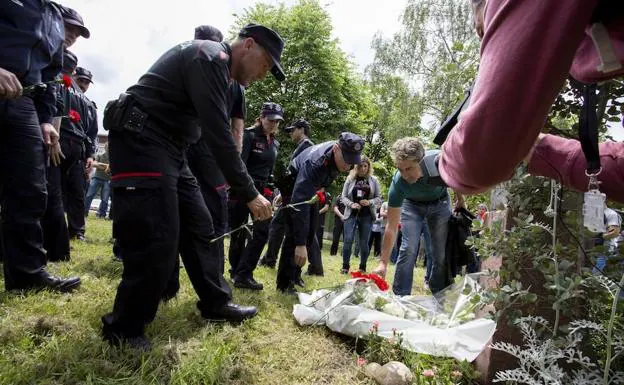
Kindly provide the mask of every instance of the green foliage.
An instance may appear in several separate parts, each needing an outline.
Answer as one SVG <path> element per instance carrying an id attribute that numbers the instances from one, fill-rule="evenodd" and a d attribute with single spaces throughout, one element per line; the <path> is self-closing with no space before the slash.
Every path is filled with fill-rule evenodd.
<path id="1" fill-rule="evenodd" d="M 479 42 L 473 29 L 469 2 L 461 0 L 409 0 L 402 16 L 402 29 L 390 40 L 377 35 L 372 44 L 376 52 L 373 72 L 402 75 L 418 89 L 423 110 L 432 117 L 436 123 L 441 123 L 463 96 L 464 89 L 470 85 L 475 77 L 478 58 Z"/>
<path id="2" fill-rule="evenodd" d="M 286 80 L 280 84 L 270 75 L 263 80 L 253 84 L 246 92 L 248 120 L 250 126 L 265 101 L 280 103 L 285 109 L 284 124 L 288 124 L 297 118 L 305 118 L 311 125 L 311 138 L 316 144 L 329 140 L 335 140 L 340 132 L 349 131 L 363 135 L 366 133 L 373 111 L 372 98 L 357 74 L 353 65 L 338 45 L 338 40 L 331 37 L 332 25 L 328 12 L 315 0 L 302 0 L 291 6 L 259 3 L 245 10 L 242 15 L 238 15 L 232 29 L 233 33 L 249 22 L 261 23 L 277 31 L 286 42 L 282 56 L 282 66 L 286 75 Z M 276 175 L 281 175 L 287 162 L 295 147 L 288 136 L 282 133 L 278 137 L 282 145 L 279 154 Z"/>

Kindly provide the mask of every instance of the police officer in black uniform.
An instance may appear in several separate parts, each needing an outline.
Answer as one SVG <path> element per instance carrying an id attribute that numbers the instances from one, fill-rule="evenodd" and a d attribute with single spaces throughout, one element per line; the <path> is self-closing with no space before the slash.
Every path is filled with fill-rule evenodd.
<path id="1" fill-rule="evenodd" d="M 84 240 L 85 226 L 84 212 L 85 186 L 85 169 L 91 169 L 96 144 L 97 132 L 97 120 L 92 103 L 84 94 L 75 81 L 70 88 L 60 87 L 60 93 L 58 99 L 63 106 L 63 115 L 67 117 L 69 110 L 76 110 L 80 115 L 80 121 L 73 121 L 67 118 L 61 119 L 60 133 L 61 137 L 60 143 L 64 158 L 61 163 L 62 184 L 65 206 L 67 214 L 69 238 Z M 81 36 L 88 38 L 90 34 L 78 12 L 68 7 L 62 7 L 62 13 L 66 30 L 76 28 L 80 31 Z M 67 50 L 76 40 L 66 39 L 64 45 Z"/>
<path id="2" fill-rule="evenodd" d="M 229 289 L 220 271 L 218 256 L 213 253 L 210 242 L 214 234 L 210 215 L 195 179 L 188 168 L 185 152 L 186 146 L 202 137 L 210 146 L 220 168 L 235 191 L 241 191 L 255 219 L 264 220 L 272 215 L 270 202 L 258 193 L 239 156 L 231 134 L 227 98 L 230 79 L 235 79 L 244 87 L 264 77 L 269 70 L 281 81 L 285 78 L 279 62 L 284 43 L 277 33 L 261 25 L 249 24 L 239 32 L 238 38 L 232 44 L 195 40 L 182 43 L 169 50 L 155 62 L 145 75 L 116 100 L 108 103 L 104 116 L 104 126 L 110 130 L 109 140 L 115 220 L 124 268 L 113 311 L 102 318 L 104 338 L 111 342 L 125 341 L 136 347 L 148 348 L 150 344 L 144 335 L 144 326 L 153 320 L 162 294 L 180 253 L 191 282 L 200 299 L 198 306 L 202 316 L 207 319 L 238 322 L 254 316 L 257 311 L 255 307 L 242 307 L 232 303 Z"/>
<path id="3" fill-rule="evenodd" d="M 269 237 L 267 251 L 263 257 L 258 264 L 274 268 L 277 262 L 280 249 L 283 241 L 285 228 L 284 213 L 280 209 L 274 216 L 271 222 L 269 230 Z M 283 129 L 297 145 L 289 160 L 289 163 L 305 149 L 315 144 L 309 139 L 310 125 L 305 119 L 299 119 L 291 125 Z"/>
<path id="4" fill-rule="evenodd" d="M 327 187 L 333 182 L 340 172 L 346 172 L 360 162 L 364 143 L 363 139 L 352 133 L 345 132 L 340 135 L 338 141 L 331 141 L 310 147 L 293 159 L 289 166 L 289 174 L 291 179 L 290 188 L 286 182 L 282 192 L 284 204 L 294 204 L 308 200 L 322 187 Z M 294 293 L 297 268 L 303 266 L 308 258 L 306 245 L 310 230 L 314 233 L 316 229 L 310 227 L 310 205 L 299 205 L 297 211 L 290 209 L 284 210 L 286 226 L 285 237 L 279 264 L 277 279 L 277 289 L 285 293 Z"/>
<path id="5" fill-rule="evenodd" d="M 215 237 L 219 237 L 226 232 L 228 212 L 228 204 L 227 183 L 210 148 L 210 144 L 202 137 L 198 142 L 190 146 L 187 152 L 189 168 L 197 180 L 204 200 L 212 218 Z M 237 80 L 232 80 L 228 90 L 227 101 L 232 133 L 238 148 L 243 146 L 239 142 L 244 128 L 245 108 L 244 88 L 238 84 Z M 203 25 L 195 28 L 194 40 L 208 40 L 219 42 L 223 41 L 223 34 L 216 28 L 209 25 Z M 162 296 L 165 301 L 175 297 L 179 289 L 179 266 L 176 266 L 165 291 Z M 224 249 L 223 238 L 210 244 L 214 252 L 219 256 L 222 274 L 224 269 Z"/>
<path id="6" fill-rule="evenodd" d="M 54 158 L 47 166 L 46 170 L 47 178 L 47 204 L 45 213 L 41 221 L 44 237 L 44 246 L 47 258 L 49 262 L 68 261 L 70 258 L 70 242 L 63 201 L 63 192 L 62 183 L 63 179 L 61 166 L 62 158 L 58 164 Z M 56 119 L 58 124 L 63 127 L 62 123 L 57 120 L 62 119 L 69 120 L 69 111 L 73 105 L 69 100 L 70 95 L 65 87 L 60 87 L 57 96 L 57 115 L 63 116 Z M 63 53 L 63 59 L 62 74 L 71 77 L 77 66 L 77 57 L 66 48 Z M 65 135 L 69 135 L 65 130 L 61 129 L 61 134 Z M 77 104 L 75 100 L 73 104 Z"/>
<path id="7" fill-rule="evenodd" d="M 85 165 L 84 172 L 84 185 L 85 197 L 90 181 L 90 176 L 94 160 L 97 153 L 97 138 L 98 130 L 97 107 L 96 103 L 85 96 L 84 97 L 86 104 L 85 125 L 86 129 L 87 139 L 85 143 L 85 157 L 84 161 Z M 93 76 L 90 70 L 81 67 L 77 67 L 74 74 L 73 78 L 76 84 L 84 95 L 93 82 Z M 88 212 L 89 207 L 84 207 L 84 212 Z"/>
<path id="8" fill-rule="evenodd" d="M 60 291 L 71 291 L 80 285 L 80 278 L 60 279 L 46 272 L 42 230 L 40 222 L 46 207 L 46 146 L 49 154 L 57 158 L 60 154 L 59 137 L 52 123 L 56 110 L 56 85 L 41 86 L 33 93 L 23 88 L 54 81 L 61 69 L 64 32 L 63 20 L 58 6 L 48 1 L 34 0 L 0 1 L 0 85 L 0 150 L 1 184 L 2 226 L 1 230 L 5 285 L 6 290 L 40 288 L 48 288 Z"/>
<path id="9" fill-rule="evenodd" d="M 267 199 L 272 199 L 273 190 L 269 184 L 276 160 L 279 147 L 279 143 L 274 137 L 280 123 L 283 119 L 283 109 L 278 103 L 263 103 L 261 114 L 254 126 L 246 129 L 243 138 L 243 148 L 241 157 L 258 190 L 262 192 Z M 252 237 L 243 250 L 239 260 L 237 253 L 241 245 L 236 243 L 236 233 L 233 234 L 230 246 L 230 263 L 234 272 L 233 282 L 236 287 L 262 291 L 263 285 L 254 280 L 253 274 L 268 237 L 270 220 L 259 222 L 254 222 L 253 227 Z M 237 199 L 232 218 L 232 227 L 236 229 L 247 221 L 248 209 Z"/>

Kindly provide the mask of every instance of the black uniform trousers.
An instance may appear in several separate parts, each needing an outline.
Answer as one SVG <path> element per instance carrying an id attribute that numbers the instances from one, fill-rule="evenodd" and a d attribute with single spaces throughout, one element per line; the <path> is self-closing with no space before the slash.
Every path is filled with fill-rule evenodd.
<path id="1" fill-rule="evenodd" d="M 276 282 L 276 286 L 278 290 L 287 290 L 294 289 L 294 285 L 298 275 L 298 268 L 294 261 L 295 244 L 293 234 L 293 221 L 292 219 L 293 209 L 282 209 L 284 216 L 285 231 L 279 263 Z"/>
<path id="2" fill-rule="evenodd" d="M 285 222 L 283 210 L 279 210 L 272 219 L 269 227 L 268 244 L 266 253 L 262 259 L 261 263 L 267 266 L 276 267 L 280 249 L 284 238 L 285 228 Z"/>
<path id="3" fill-rule="evenodd" d="M 320 214 L 319 216 L 320 204 L 317 202 L 308 207 L 310 216 L 309 221 L 309 229 L 306 243 L 308 254 L 308 267 L 307 272 L 311 275 L 323 275 L 323 269 L 320 246 L 317 236 L 317 230 L 319 226 Z"/>
<path id="4" fill-rule="evenodd" d="M 47 188 L 48 194 L 46 211 L 41 221 L 44 237 L 44 247 L 47 252 L 47 257 L 48 261 L 65 261 L 70 259 L 70 244 L 67 224 L 63 205 L 62 186 L 62 171 L 60 166 L 54 166 L 50 165 L 47 169 Z"/>
<path id="5" fill-rule="evenodd" d="M 114 223 L 124 268 L 115 300 L 113 311 L 102 318 L 104 336 L 108 338 L 129 338 L 142 335 L 145 325 L 153 320 L 159 303 L 180 253 L 191 282 L 200 299 L 198 307 L 202 312 L 222 305 L 230 300 L 230 290 L 220 271 L 218 256 L 214 254 L 210 243 L 214 233 L 211 217 L 196 181 L 189 169 L 183 147 L 147 128 L 138 134 L 126 131 L 111 131 L 109 135 L 114 206 Z"/>
<path id="6" fill-rule="evenodd" d="M 324 233 L 325 223 L 326 213 L 321 213 L 323 214 L 319 214 L 317 230 L 317 238 L 319 246 L 319 248 L 322 252 L 323 247 L 323 243 Z"/>
<path id="7" fill-rule="evenodd" d="M 234 278 L 237 279 L 253 278 L 253 272 L 257 266 L 259 259 L 268 239 L 269 229 L 271 221 L 268 218 L 267 220 L 254 222 L 253 227 L 252 236 L 245 248 L 238 263 L 238 267 L 235 271 Z"/>
<path id="8" fill-rule="evenodd" d="M 211 215 L 215 236 L 216 237 L 223 235 L 227 231 L 228 217 L 228 199 L 227 186 L 223 183 L 215 183 L 215 179 L 212 174 L 214 173 L 214 167 L 218 167 L 213 156 L 206 156 L 206 148 L 208 145 L 205 141 L 201 140 L 190 148 L 187 152 L 189 167 L 193 174 L 196 178 L 206 205 Z M 215 249 L 212 251 L 219 256 L 221 268 L 221 275 L 224 271 L 225 254 L 224 251 L 224 239 L 223 238 L 211 244 Z"/>
<path id="9" fill-rule="evenodd" d="M 2 208 L 1 234 L 5 284 L 7 290 L 27 288 L 31 280 L 43 271 L 45 263 L 45 255 L 43 247 L 43 233 L 40 221 L 45 212 L 47 199 L 46 186 L 45 148 L 39 123 L 33 100 L 27 97 L 8 100 L 0 100 L 0 204 Z"/>
<path id="10" fill-rule="evenodd" d="M 80 235 L 84 235 L 85 231 L 85 195 L 84 154 L 84 140 L 67 134 L 61 133 L 61 149 L 65 157 L 61 162 L 61 171 L 63 194 L 65 198 L 67 216 L 68 230 L 70 238 Z"/>
<path id="11" fill-rule="evenodd" d="M 330 255 L 333 256 L 337 255 L 338 251 L 338 247 L 341 235 L 342 235 L 344 226 L 344 222 L 337 216 L 335 216 L 335 218 L 332 236 L 332 242 L 330 250 Z"/>
<path id="12" fill-rule="evenodd" d="M 235 232 L 230 235 L 228 257 L 230 265 L 230 276 L 233 278 L 237 269 L 246 245 L 249 234 L 246 230 L 242 229 Z M 229 203 L 229 211 L 228 218 L 230 230 L 231 231 L 236 229 L 248 222 L 250 212 L 244 200 L 237 197 L 234 197 Z"/>

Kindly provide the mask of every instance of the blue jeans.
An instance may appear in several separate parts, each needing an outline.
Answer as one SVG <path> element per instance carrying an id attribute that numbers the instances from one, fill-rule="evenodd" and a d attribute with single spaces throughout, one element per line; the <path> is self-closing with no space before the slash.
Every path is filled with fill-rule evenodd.
<path id="1" fill-rule="evenodd" d="M 402 234 L 403 238 L 397 261 L 393 285 L 393 290 L 396 295 L 411 295 L 414 268 L 419 248 L 420 236 L 423 230 L 423 226 L 427 224 L 431 235 L 432 261 L 431 273 L 429 279 L 429 286 L 432 292 L 436 293 L 444 288 L 447 282 L 447 270 L 445 254 L 445 248 L 448 232 L 448 224 L 451 213 L 448 197 L 439 201 L 426 203 L 416 203 L 405 199 L 401 211 Z"/>
<path id="2" fill-rule="evenodd" d="M 370 236 L 372 224 L 372 216 L 357 217 L 351 216 L 344 221 L 344 234 L 343 257 L 343 269 L 349 269 L 350 261 L 356 228 L 357 227 L 358 237 L 359 243 L 360 259 L 359 270 L 366 270 L 366 264 L 369 254 L 368 240 Z"/>
<path id="3" fill-rule="evenodd" d="M 428 281 L 431 276 L 432 269 L 433 263 L 433 258 L 432 241 L 430 232 L 429 227 L 426 222 L 422 228 L 422 233 L 424 241 L 425 250 L 426 266 L 425 280 Z"/>
<path id="4" fill-rule="evenodd" d="M 94 177 L 91 180 L 88 190 L 85 197 L 85 215 L 88 214 L 89 209 L 92 201 L 99 190 L 101 189 L 101 201 L 97 212 L 97 216 L 101 217 L 105 217 L 107 213 L 111 189 L 110 186 L 110 181 Z"/>

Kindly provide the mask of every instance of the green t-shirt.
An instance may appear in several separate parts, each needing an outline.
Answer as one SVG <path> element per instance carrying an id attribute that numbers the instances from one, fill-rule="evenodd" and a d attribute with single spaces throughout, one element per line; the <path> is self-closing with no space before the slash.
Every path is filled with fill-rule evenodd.
<path id="1" fill-rule="evenodd" d="M 393 177 L 389 190 L 388 206 L 396 208 L 401 206 L 405 198 L 415 202 L 423 202 L 436 200 L 448 194 L 446 187 L 438 186 L 434 186 L 427 184 L 427 178 L 425 177 L 420 178 L 417 182 L 410 184 L 404 179 L 401 176 L 400 172 L 398 170 Z"/>
<path id="2" fill-rule="evenodd" d="M 111 176 L 111 175 L 105 172 L 104 170 L 96 169 L 94 176 L 96 178 L 102 179 L 105 180 L 110 180 Z M 97 162 L 109 164 L 109 158 L 108 153 L 107 151 L 103 153 L 96 156 L 96 160 Z"/>

